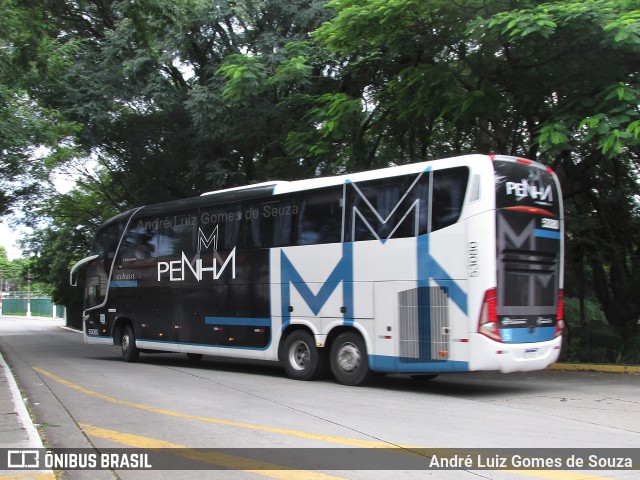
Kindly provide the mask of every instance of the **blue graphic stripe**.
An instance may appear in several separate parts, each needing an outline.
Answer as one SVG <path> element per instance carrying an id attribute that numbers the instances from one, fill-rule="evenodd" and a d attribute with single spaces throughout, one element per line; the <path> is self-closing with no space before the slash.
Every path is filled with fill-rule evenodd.
<path id="1" fill-rule="evenodd" d="M 452 372 L 462 372 L 469 371 L 469 366 L 468 362 L 460 361 L 427 362 L 421 363 L 407 363 L 403 362 L 401 357 L 377 355 L 369 355 L 369 365 L 371 369 L 383 372 L 408 373 L 429 373 Z"/>
<path id="2" fill-rule="evenodd" d="M 282 330 L 286 329 L 290 322 L 291 316 L 289 309 L 291 302 L 291 287 L 295 288 L 314 315 L 318 315 L 331 296 L 342 282 L 343 302 L 345 308 L 344 319 L 345 325 L 352 325 L 354 316 L 353 281 L 353 242 L 345 242 L 342 246 L 343 253 L 342 257 L 321 287 L 317 295 L 313 293 L 284 251 L 281 251 L 280 263 L 281 277 L 281 300 Z"/>
<path id="3" fill-rule="evenodd" d="M 448 289 L 448 294 L 452 301 L 461 309 L 463 313 L 467 314 L 467 295 L 458 284 L 430 254 L 429 245 L 429 234 L 418 236 L 418 278 L 420 286 L 429 286 L 429 281 L 432 280 L 441 287 Z"/>
<path id="4" fill-rule="evenodd" d="M 136 280 L 128 280 L 126 281 L 122 280 L 120 281 L 115 281 L 111 282 L 110 287 L 113 288 L 131 288 L 138 287 L 138 281 Z"/>
<path id="5" fill-rule="evenodd" d="M 561 237 L 561 233 L 558 231 L 552 231 L 539 229 L 535 229 L 535 236 L 537 237 L 544 238 L 555 239 L 559 240 Z"/>
<path id="6" fill-rule="evenodd" d="M 271 318 L 258 318 L 236 317 L 205 317 L 205 324 L 210 325 L 223 325 L 242 326 L 265 327 L 271 327 Z"/>

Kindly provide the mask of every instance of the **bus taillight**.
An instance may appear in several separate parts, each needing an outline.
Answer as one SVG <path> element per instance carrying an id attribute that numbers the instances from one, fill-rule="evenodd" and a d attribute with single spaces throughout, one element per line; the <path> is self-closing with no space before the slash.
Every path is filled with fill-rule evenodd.
<path id="1" fill-rule="evenodd" d="M 497 314 L 497 308 L 496 289 L 494 288 L 486 291 L 484 297 L 479 320 L 478 333 L 482 334 L 495 341 L 502 342 L 502 338 L 500 333 Z"/>
<path id="2" fill-rule="evenodd" d="M 558 298 L 556 318 L 556 327 L 554 335 L 554 338 L 556 338 L 562 334 L 564 326 L 564 294 L 563 289 L 559 289 L 558 294 Z"/>

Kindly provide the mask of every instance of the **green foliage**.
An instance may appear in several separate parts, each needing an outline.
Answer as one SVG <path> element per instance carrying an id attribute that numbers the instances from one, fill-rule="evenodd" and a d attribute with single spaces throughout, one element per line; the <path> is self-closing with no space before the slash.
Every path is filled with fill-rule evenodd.
<path id="1" fill-rule="evenodd" d="M 51 195 L 32 205 L 27 217 L 27 223 L 34 229 L 34 233 L 27 239 L 22 242 L 22 248 L 28 255 L 29 268 L 34 278 L 52 286 L 50 293 L 55 303 L 68 305 L 81 299 L 82 292 L 69 286 L 69 272 L 74 263 L 88 254 L 96 231 L 100 224 L 126 207 L 115 199 L 124 197 L 117 182 L 109 178 L 106 169 L 96 171 L 93 177 L 87 177 L 79 182 L 77 187 L 64 194 Z M 43 218 L 50 218 L 49 224 L 45 228 L 41 227 Z"/>
<path id="2" fill-rule="evenodd" d="M 43 77 L 56 76 L 70 64 L 70 57 L 76 50 L 76 44 L 61 45 L 55 38 L 50 36 L 41 15 L 31 15 L 40 8 L 34 5 L 33 10 L 23 8 L 18 2 L 11 0 L 2 0 L 0 4 L 3 14 L 0 20 L 0 163 L 2 170 L 0 181 L 0 215 L 41 192 L 41 184 L 47 180 L 48 169 L 53 165 L 68 159 L 70 139 L 77 130 L 76 125 L 63 117 L 56 109 L 48 107 L 40 98 Z"/>
<path id="3" fill-rule="evenodd" d="M 261 94 L 265 85 L 266 74 L 266 70 L 264 66 L 258 58 L 239 55 L 235 55 L 227 59 L 227 63 L 216 72 L 227 80 L 227 85 L 222 94 L 224 99 L 229 100 L 238 101 L 252 96 Z"/>
<path id="4" fill-rule="evenodd" d="M 4 247 L 0 247 L 0 275 L 1 281 L 0 288 L 4 292 L 26 290 L 27 286 L 29 263 L 23 259 L 8 260 L 6 251 Z"/>

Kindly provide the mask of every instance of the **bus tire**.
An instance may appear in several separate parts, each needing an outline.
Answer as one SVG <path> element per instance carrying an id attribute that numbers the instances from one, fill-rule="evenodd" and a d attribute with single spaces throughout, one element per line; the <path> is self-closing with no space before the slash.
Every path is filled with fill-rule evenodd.
<path id="1" fill-rule="evenodd" d="M 137 362 L 139 358 L 140 352 L 136 345 L 135 333 L 133 328 L 129 323 L 124 327 L 121 339 L 122 357 L 125 362 L 132 363 Z"/>
<path id="2" fill-rule="evenodd" d="M 330 360 L 331 370 L 337 380 L 344 385 L 353 386 L 362 385 L 371 379 L 373 375 L 368 366 L 368 358 L 366 345 L 361 335 L 352 331 L 348 331 L 339 335 L 331 345 Z"/>
<path id="3" fill-rule="evenodd" d="M 323 370 L 324 356 L 322 350 L 317 348 L 314 337 L 308 332 L 304 330 L 297 330 L 292 332 L 286 337 L 283 349 L 283 364 L 286 372 L 289 377 L 296 380 L 311 380 L 320 375 Z"/>

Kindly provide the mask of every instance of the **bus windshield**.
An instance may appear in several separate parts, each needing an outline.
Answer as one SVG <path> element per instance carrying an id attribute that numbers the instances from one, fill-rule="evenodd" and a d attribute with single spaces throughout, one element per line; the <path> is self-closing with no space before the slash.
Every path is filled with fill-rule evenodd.
<path id="1" fill-rule="evenodd" d="M 505 208 L 524 207 L 537 208 L 549 212 L 555 216 L 559 216 L 561 205 L 561 197 L 551 172 L 545 169 L 534 167 L 527 163 L 496 160 L 494 164 L 496 179 L 495 183 L 496 191 L 496 205 L 498 209 Z"/>

